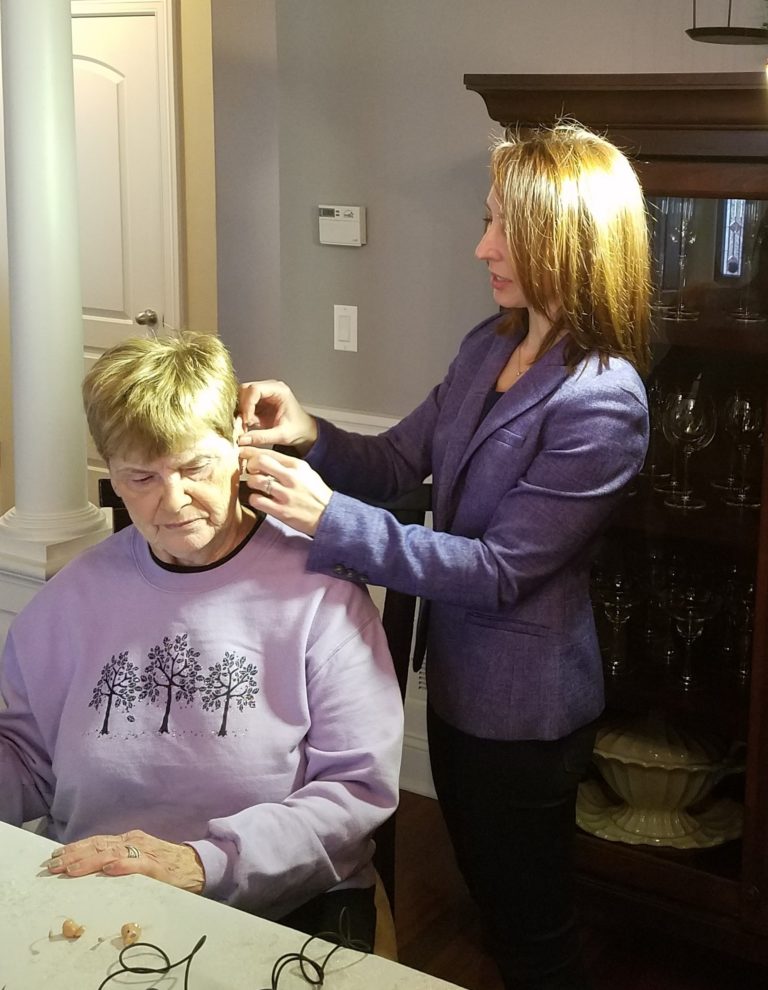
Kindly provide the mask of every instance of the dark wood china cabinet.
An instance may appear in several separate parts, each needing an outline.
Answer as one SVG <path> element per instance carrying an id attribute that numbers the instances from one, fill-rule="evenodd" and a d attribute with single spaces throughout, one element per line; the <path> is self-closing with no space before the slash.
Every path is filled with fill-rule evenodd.
<path id="1" fill-rule="evenodd" d="M 594 609 L 604 655 L 607 707 L 595 754 L 594 773 L 580 792 L 577 861 L 580 894 L 586 913 L 623 926 L 655 926 L 768 964 L 768 457 L 764 443 L 768 373 L 768 95 L 764 73 L 534 76 L 466 75 L 465 86 L 483 97 L 492 120 L 521 129 L 570 117 L 605 134 L 631 155 L 646 192 L 652 243 L 655 323 L 652 368 L 647 378 L 652 434 L 646 466 L 598 547 L 594 575 Z"/>

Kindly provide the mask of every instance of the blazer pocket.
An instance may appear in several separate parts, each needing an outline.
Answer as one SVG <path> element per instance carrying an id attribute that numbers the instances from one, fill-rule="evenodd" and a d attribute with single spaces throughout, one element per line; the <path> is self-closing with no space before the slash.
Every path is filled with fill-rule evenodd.
<path id="1" fill-rule="evenodd" d="M 511 431 L 510 429 L 501 427 L 492 433 L 489 438 L 490 439 L 511 447 L 521 447 L 525 441 L 525 437 Z"/>
<path id="2" fill-rule="evenodd" d="M 503 630 L 530 636 L 544 637 L 550 634 L 550 627 L 538 624 L 519 620 L 497 613 L 486 613 L 475 611 L 466 611 L 465 617 L 468 624 Z"/>

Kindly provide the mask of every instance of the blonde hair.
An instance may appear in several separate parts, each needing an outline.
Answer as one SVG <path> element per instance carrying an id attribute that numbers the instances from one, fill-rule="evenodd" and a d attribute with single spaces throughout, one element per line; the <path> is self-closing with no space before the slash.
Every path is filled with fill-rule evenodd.
<path id="1" fill-rule="evenodd" d="M 228 439 L 232 439 L 238 396 L 238 385 L 228 352 L 217 337 L 210 334 L 187 332 L 169 338 L 130 338 L 107 350 L 96 362 L 83 380 L 82 393 L 88 425 L 99 454 L 108 463 L 116 454 L 135 453 L 153 459 L 181 450 L 190 441 L 211 430 Z"/>
<path id="2" fill-rule="evenodd" d="M 588 352 L 597 352 L 603 361 L 611 355 L 625 357 L 641 370 L 648 366 L 650 327 L 650 262 L 647 214 L 640 184 L 626 156 L 607 140 L 574 123 L 560 123 L 553 127 L 538 129 L 524 136 L 508 135 L 496 143 L 491 154 L 492 183 L 505 229 L 510 255 L 526 299 L 535 310 L 555 314 L 554 325 L 542 344 L 540 355 L 550 348 L 565 329 L 567 334 L 566 361 L 572 369 Z M 510 315 L 505 328 L 519 327 L 519 316 Z"/>

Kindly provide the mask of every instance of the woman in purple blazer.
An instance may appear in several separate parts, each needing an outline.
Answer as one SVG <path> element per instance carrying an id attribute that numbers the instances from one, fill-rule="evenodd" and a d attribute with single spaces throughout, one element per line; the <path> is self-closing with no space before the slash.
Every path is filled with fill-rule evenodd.
<path id="1" fill-rule="evenodd" d="M 581 966 L 570 888 L 576 789 L 591 756 L 596 720 L 603 708 L 603 677 L 588 588 L 591 551 L 597 536 L 642 464 L 649 434 L 645 391 L 638 373 L 647 362 L 649 327 L 649 266 L 646 212 L 639 184 L 626 158 L 608 141 L 574 125 L 562 125 L 500 143 L 492 150 L 486 229 L 474 253 L 488 266 L 493 299 L 505 311 L 482 322 L 467 335 L 446 376 L 413 413 L 379 437 L 351 435 L 307 414 L 281 382 L 253 382 L 240 397 L 249 432 L 240 439 L 255 507 L 314 537 L 308 565 L 312 569 L 421 596 L 430 602 L 427 661 L 429 747 L 434 783 L 462 872 L 481 913 L 491 949 L 508 988 L 575 990 L 589 986 Z M 357 499 L 388 500 L 417 486 L 432 474 L 434 529 L 400 525 L 391 514 Z M 259 448 L 274 443 L 294 446 L 303 460 Z"/>

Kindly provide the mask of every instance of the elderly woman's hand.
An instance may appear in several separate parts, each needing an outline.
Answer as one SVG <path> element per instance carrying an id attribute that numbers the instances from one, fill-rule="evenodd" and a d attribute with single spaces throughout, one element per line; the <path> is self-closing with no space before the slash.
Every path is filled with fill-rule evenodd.
<path id="1" fill-rule="evenodd" d="M 138 829 L 116 835 L 96 835 L 64 846 L 56 850 L 47 865 L 50 873 L 77 877 L 97 873 L 113 876 L 141 874 L 194 893 L 202 893 L 205 883 L 205 872 L 196 851 L 191 846 L 163 841 Z"/>
<path id="2" fill-rule="evenodd" d="M 298 531 L 311 536 L 315 534 L 321 517 L 333 493 L 318 474 L 304 461 L 278 452 L 254 448 L 241 448 L 240 455 L 247 484 L 253 491 L 248 500 L 252 507 L 276 518 Z"/>
<path id="3" fill-rule="evenodd" d="M 306 454 L 317 438 L 317 428 L 315 420 L 301 406 L 287 385 L 280 381 L 269 380 L 245 383 L 241 386 L 239 396 L 239 411 L 245 431 L 239 441 L 242 445 L 269 446 L 276 444 L 293 447 L 302 455 Z"/>

